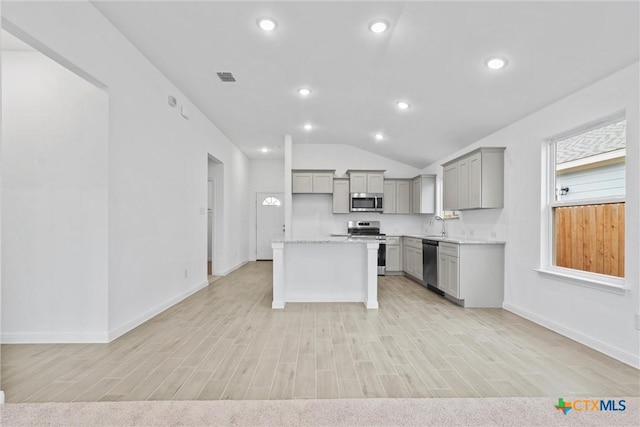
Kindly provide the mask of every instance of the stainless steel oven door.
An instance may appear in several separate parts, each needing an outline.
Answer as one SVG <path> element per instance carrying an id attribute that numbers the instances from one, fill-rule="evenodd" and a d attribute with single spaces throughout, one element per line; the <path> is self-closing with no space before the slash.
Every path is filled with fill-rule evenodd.
<path id="1" fill-rule="evenodd" d="M 378 255 L 378 273 L 376 273 L 380 276 L 384 276 L 386 273 L 386 243 L 381 243 L 379 244 Z"/>

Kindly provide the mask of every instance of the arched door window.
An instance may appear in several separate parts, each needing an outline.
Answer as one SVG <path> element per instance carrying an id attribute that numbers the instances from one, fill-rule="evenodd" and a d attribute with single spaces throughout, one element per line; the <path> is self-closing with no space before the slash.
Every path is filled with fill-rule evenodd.
<path id="1" fill-rule="evenodd" d="M 265 206 L 280 206 L 281 204 L 280 200 L 278 198 L 274 197 L 267 197 L 262 201 L 262 205 Z"/>

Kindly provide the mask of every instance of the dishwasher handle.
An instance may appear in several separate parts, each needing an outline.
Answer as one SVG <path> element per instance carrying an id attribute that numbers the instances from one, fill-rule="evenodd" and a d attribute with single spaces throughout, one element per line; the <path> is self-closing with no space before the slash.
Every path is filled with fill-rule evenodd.
<path id="1" fill-rule="evenodd" d="M 434 246 L 438 246 L 439 244 L 439 242 L 438 241 L 430 240 L 422 240 L 422 244 L 425 245 Z"/>

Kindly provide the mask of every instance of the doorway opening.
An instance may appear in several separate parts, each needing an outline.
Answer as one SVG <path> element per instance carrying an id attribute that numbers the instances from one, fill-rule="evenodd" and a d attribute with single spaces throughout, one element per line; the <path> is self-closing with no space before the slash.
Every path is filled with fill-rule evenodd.
<path id="1" fill-rule="evenodd" d="M 207 224 L 206 228 L 207 238 L 207 278 L 208 276 L 209 285 L 221 277 L 220 268 L 222 264 L 220 259 L 221 251 L 219 251 L 222 234 L 221 223 L 222 215 L 224 164 L 214 157 L 210 155 L 208 157 L 207 190 Z"/>

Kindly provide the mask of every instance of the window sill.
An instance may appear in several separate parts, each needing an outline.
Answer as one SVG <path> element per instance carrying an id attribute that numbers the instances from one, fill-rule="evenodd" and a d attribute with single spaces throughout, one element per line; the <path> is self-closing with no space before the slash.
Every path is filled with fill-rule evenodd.
<path id="1" fill-rule="evenodd" d="M 537 268 L 533 270 L 543 275 L 547 276 L 569 283 L 587 287 L 621 295 L 627 294 L 630 290 L 625 284 L 625 278 L 617 278 L 596 274 L 587 274 L 576 273 L 574 270 L 558 268 L 548 268 Z"/>

